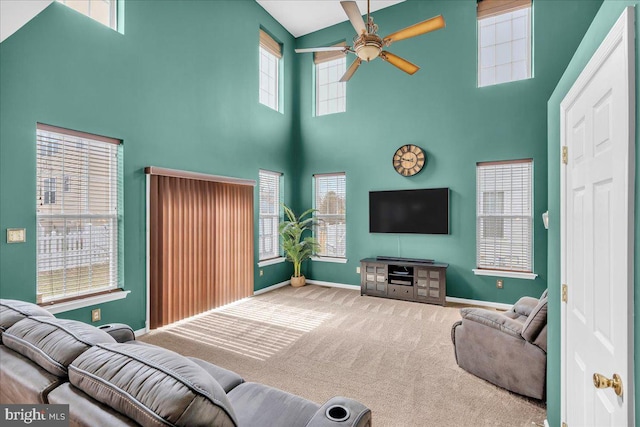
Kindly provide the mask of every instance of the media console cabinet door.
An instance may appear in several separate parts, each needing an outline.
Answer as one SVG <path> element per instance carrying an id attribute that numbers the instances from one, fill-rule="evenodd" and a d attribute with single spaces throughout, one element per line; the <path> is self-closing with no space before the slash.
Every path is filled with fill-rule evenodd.
<path id="1" fill-rule="evenodd" d="M 380 296 L 387 296 L 387 265 L 380 263 L 369 263 L 363 262 L 361 265 L 361 294 Z"/>
<path id="2" fill-rule="evenodd" d="M 420 267 L 416 269 L 414 280 L 415 297 L 416 301 L 433 303 L 443 305 L 445 305 L 446 288 L 445 275 L 446 270 L 443 268 L 438 268 Z"/>

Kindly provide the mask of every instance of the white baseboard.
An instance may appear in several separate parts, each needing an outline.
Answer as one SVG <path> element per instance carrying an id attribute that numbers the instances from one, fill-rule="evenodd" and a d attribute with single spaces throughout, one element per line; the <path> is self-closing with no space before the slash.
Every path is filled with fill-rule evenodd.
<path id="1" fill-rule="evenodd" d="M 285 281 L 281 282 L 256 291 L 254 291 L 253 295 L 259 295 L 276 289 L 282 287 L 289 285 L 291 283 L 290 279 Z"/>
<path id="2" fill-rule="evenodd" d="M 468 299 L 455 297 L 446 297 L 446 302 L 465 304 L 494 308 L 504 310 L 508 310 L 513 306 L 509 304 L 477 300 Z"/>
<path id="3" fill-rule="evenodd" d="M 308 280 L 307 278 L 306 283 L 316 285 L 330 287 L 340 288 L 354 290 L 360 290 L 361 287 L 358 285 L 353 285 L 331 282 L 321 281 L 309 279 Z"/>
<path id="4" fill-rule="evenodd" d="M 134 336 L 137 338 L 146 334 L 150 332 L 149 331 L 147 327 L 139 329 L 135 331 L 134 332 Z"/>

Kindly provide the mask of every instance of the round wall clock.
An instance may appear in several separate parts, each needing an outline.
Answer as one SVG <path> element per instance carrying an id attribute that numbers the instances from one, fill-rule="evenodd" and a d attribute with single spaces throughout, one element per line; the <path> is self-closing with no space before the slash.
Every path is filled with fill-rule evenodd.
<path id="1" fill-rule="evenodd" d="M 410 143 L 399 148 L 395 153 L 393 157 L 393 165 L 395 169 L 400 175 L 407 176 L 413 176 L 422 170 L 426 161 L 426 156 L 423 150 L 417 146 Z"/>

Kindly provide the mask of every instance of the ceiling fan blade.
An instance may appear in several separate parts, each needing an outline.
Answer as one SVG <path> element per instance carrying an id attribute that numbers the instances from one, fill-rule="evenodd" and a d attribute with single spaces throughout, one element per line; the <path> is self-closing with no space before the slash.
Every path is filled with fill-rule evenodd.
<path id="1" fill-rule="evenodd" d="M 339 81 L 340 82 L 345 82 L 349 81 L 360 65 L 362 61 L 358 56 L 353 62 Z"/>
<path id="2" fill-rule="evenodd" d="M 345 12 L 352 24 L 358 35 L 366 32 L 366 26 L 358 7 L 356 1 L 340 1 L 341 4 Z"/>
<path id="3" fill-rule="evenodd" d="M 396 41 L 410 38 L 443 28 L 444 28 L 446 24 L 441 14 L 435 17 L 413 25 L 386 36 L 383 40 L 387 45 L 387 46 Z"/>
<path id="4" fill-rule="evenodd" d="M 348 46 L 332 46 L 330 47 L 325 47 L 307 48 L 295 49 L 296 54 L 297 53 L 319 52 L 336 51 L 345 51 L 345 53 L 348 49 Z"/>
<path id="5" fill-rule="evenodd" d="M 387 51 L 383 51 L 379 54 L 381 58 L 386 61 L 403 71 L 411 75 L 418 71 L 420 68 L 414 64 L 398 56 Z"/>

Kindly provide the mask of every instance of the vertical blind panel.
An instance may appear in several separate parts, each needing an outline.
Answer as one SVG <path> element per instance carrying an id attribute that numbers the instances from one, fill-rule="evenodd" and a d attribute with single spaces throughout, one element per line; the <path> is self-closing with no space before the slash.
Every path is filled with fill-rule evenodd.
<path id="1" fill-rule="evenodd" d="M 36 146 L 37 266 L 37 292 L 39 301 L 70 298 L 116 288 L 118 284 L 118 204 L 121 181 L 118 176 L 120 156 L 119 146 L 111 142 L 105 142 L 105 138 L 59 128 L 38 124 Z"/>
<path id="2" fill-rule="evenodd" d="M 253 287 L 253 187 L 234 184 L 152 175 L 150 208 L 151 230 L 150 318 L 151 328 L 156 328 L 232 302 L 251 295 Z"/>
<path id="3" fill-rule="evenodd" d="M 276 172 L 261 170 L 259 174 L 259 259 L 263 260 L 275 258 L 280 256 L 278 227 L 280 220 L 280 206 L 282 202 L 282 197 L 280 187 L 281 174 Z"/>
<path id="4" fill-rule="evenodd" d="M 477 164 L 477 262 L 478 268 L 528 272 L 532 272 L 533 227 L 532 160 L 513 162 L 483 163 Z"/>
<path id="5" fill-rule="evenodd" d="M 342 257 L 346 257 L 346 176 L 343 172 L 337 174 L 315 175 L 315 196 L 316 220 L 317 224 L 314 229 L 316 239 L 318 240 L 320 247 L 317 254 L 323 256 Z"/>

